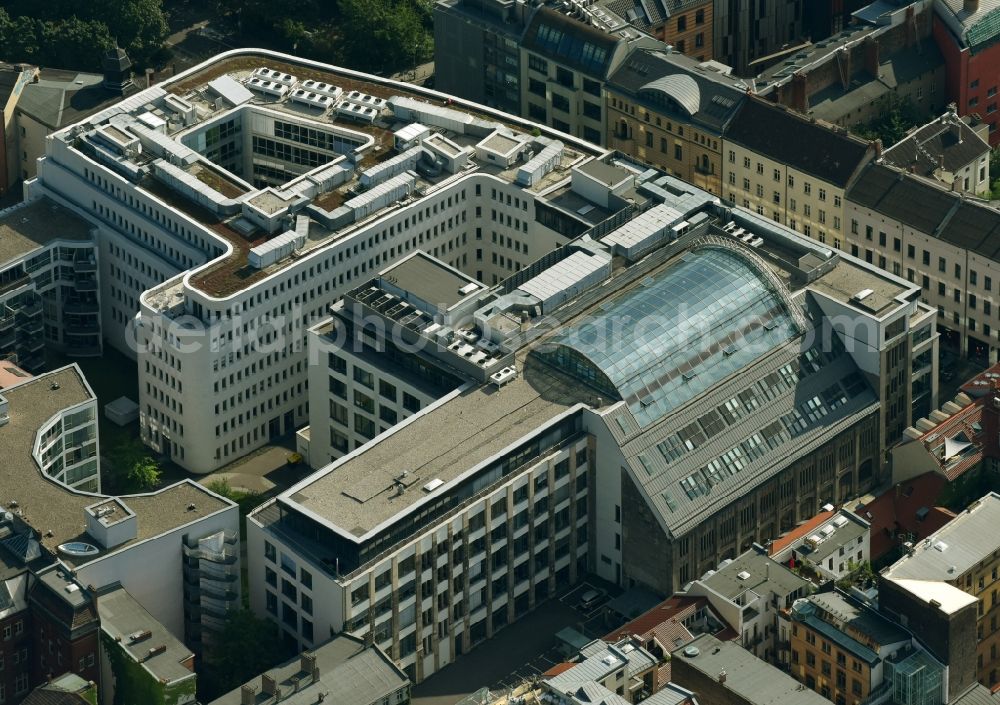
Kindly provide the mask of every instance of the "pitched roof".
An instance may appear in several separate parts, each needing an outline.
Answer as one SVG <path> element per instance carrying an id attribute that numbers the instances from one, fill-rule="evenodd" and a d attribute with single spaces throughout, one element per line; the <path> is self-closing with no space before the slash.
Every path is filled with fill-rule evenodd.
<path id="1" fill-rule="evenodd" d="M 915 176 L 889 165 L 872 163 L 865 167 L 847 192 L 847 199 L 858 205 L 878 212 L 926 234 L 933 235 L 946 242 L 970 250 L 991 259 L 1000 259 L 1000 211 L 980 201 L 970 199 L 946 189 L 939 183 Z"/>
<path id="2" fill-rule="evenodd" d="M 773 556 L 779 553 L 799 540 L 807 536 L 829 519 L 837 512 L 834 510 L 821 512 L 781 537 L 773 541 L 769 547 L 769 554 Z"/>
<path id="3" fill-rule="evenodd" d="M 755 97 L 751 97 L 744 101 L 728 129 L 726 139 L 762 155 L 837 186 L 845 187 L 856 170 L 865 160 L 869 149 L 866 143 L 845 133 L 843 134 L 789 110 Z"/>
<path id="4" fill-rule="evenodd" d="M 634 49 L 609 78 L 609 89 L 620 91 L 661 112 L 683 112 L 682 117 L 717 132 L 721 132 L 729 124 L 745 97 L 746 85 L 743 80 L 705 67 L 705 64 L 683 54 L 662 52 L 645 49 Z"/>
<path id="5" fill-rule="evenodd" d="M 896 536 L 898 532 L 912 533 L 919 541 L 940 528 L 955 516 L 950 511 L 934 506 L 946 483 L 945 478 L 932 471 L 890 488 L 868 504 L 859 504 L 855 509 L 856 514 L 871 523 L 870 548 L 871 559 L 875 561 L 890 551 L 898 543 Z M 926 509 L 926 514 L 920 511 Z"/>
<path id="6" fill-rule="evenodd" d="M 592 76 L 605 78 L 619 40 L 615 37 L 550 8 L 542 7 L 533 15 L 522 40 L 522 45 L 528 49 Z"/>
<path id="7" fill-rule="evenodd" d="M 905 137 L 883 153 L 883 162 L 925 176 L 932 176 L 939 167 L 952 172 L 959 171 L 989 152 L 990 147 L 971 126 L 956 115 L 950 112 L 924 125 L 913 130 Z"/>
<path id="8" fill-rule="evenodd" d="M 966 12 L 964 0 L 941 0 L 935 4 L 939 12 L 950 11 L 953 21 L 948 24 L 957 25 L 961 28 L 962 38 L 965 44 L 975 51 L 993 43 L 1000 37 L 1000 0 L 980 0 L 977 4 L 976 12 Z"/>

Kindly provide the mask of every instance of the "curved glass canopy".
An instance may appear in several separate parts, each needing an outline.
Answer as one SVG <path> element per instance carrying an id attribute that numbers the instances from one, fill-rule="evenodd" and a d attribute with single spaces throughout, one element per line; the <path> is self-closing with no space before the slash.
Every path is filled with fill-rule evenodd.
<path id="1" fill-rule="evenodd" d="M 546 360 L 612 397 L 625 400 L 640 426 L 646 427 L 695 396 L 798 334 L 797 328 L 784 300 L 774 292 L 752 263 L 738 253 L 720 248 L 706 247 L 686 253 L 682 261 L 636 284 L 632 289 L 604 304 L 596 315 L 565 328 L 556 335 L 541 354 Z"/>

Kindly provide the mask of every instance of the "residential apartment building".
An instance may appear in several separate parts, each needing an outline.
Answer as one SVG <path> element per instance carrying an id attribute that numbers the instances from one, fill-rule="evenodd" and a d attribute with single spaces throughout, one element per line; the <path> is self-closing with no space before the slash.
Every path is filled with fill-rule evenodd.
<path id="1" fill-rule="evenodd" d="M 989 165 L 990 150 L 985 123 L 980 123 L 974 118 L 960 118 L 952 105 L 945 114 L 918 128 L 911 130 L 907 136 L 882 153 L 882 162 L 908 172 L 937 180 L 949 188 L 976 195 L 989 191 L 991 184 Z"/>
<path id="2" fill-rule="evenodd" d="M 269 699 L 279 702 L 322 702 L 327 699 L 337 705 L 410 705 L 410 683 L 403 672 L 377 647 L 342 633 L 293 659 L 268 670 L 248 683 L 217 698 L 207 705 L 243 705 Z"/>
<path id="3" fill-rule="evenodd" d="M 6 488 L 0 513 L 0 540 L 12 566 L 31 575 L 27 599 L 31 613 L 33 642 L 29 650 L 31 686 L 69 669 L 98 681 L 97 649 L 99 622 L 96 593 L 118 583 L 176 638 L 190 642 L 188 648 L 200 650 L 203 634 L 188 627 L 189 614 L 214 612 L 218 621 L 207 630 L 218 629 L 227 610 L 239 603 L 238 507 L 191 481 L 182 481 L 158 491 L 129 497 L 108 497 L 97 493 L 99 472 L 96 425 L 97 399 L 75 364 L 4 387 L 0 404 L 0 449 L 5 459 L 0 483 Z M 210 546 L 222 536 L 229 537 L 229 557 L 222 570 L 210 575 L 207 559 L 193 564 L 188 545 Z M 201 587 L 196 593 L 184 589 L 191 581 Z M 227 586 L 220 599 L 219 580 Z"/>
<path id="4" fill-rule="evenodd" d="M 882 377 L 906 370 L 882 354 L 933 322 L 933 312 L 915 303 L 916 287 L 741 209 L 726 207 L 710 194 L 619 154 L 583 160 L 548 180 L 544 221 L 575 234 L 563 246 L 521 266 L 509 266 L 494 286 L 457 272 L 450 249 L 404 258 L 354 285 L 332 305 L 330 320 L 313 329 L 317 379 L 311 381 L 309 446 L 342 433 L 338 459 L 249 515 L 251 608 L 276 622 L 289 642 L 307 648 L 329 631 L 368 635 L 418 683 L 589 571 L 622 585 L 641 584 L 668 594 L 739 553 L 814 514 L 820 504 L 863 493 L 881 480 L 882 425 L 908 419 L 907 404 L 883 395 Z M 657 359 L 640 363 L 643 347 L 631 342 L 610 353 L 577 326 L 635 320 L 648 309 L 663 313 L 643 338 L 659 345 Z M 421 388 L 427 402 L 402 415 L 391 401 Z M 870 346 L 839 337 L 854 325 L 870 327 Z M 767 321 L 744 334 L 735 327 L 749 312 Z M 881 292 L 860 307 L 851 290 Z M 443 380 L 445 373 L 459 379 L 428 389 L 424 380 Z M 686 363 L 692 350 L 706 350 L 702 363 Z M 563 322 L 554 331 L 539 330 L 541 320 Z M 590 228 L 575 228 L 597 213 Z"/>
<path id="5" fill-rule="evenodd" d="M 845 190 L 860 167 L 874 156 L 874 148 L 841 130 L 825 128 L 796 113 L 753 97 L 743 102 L 724 137 L 723 187 L 726 198 L 822 243 L 840 248 L 844 240 L 843 201 Z"/>
<path id="6" fill-rule="evenodd" d="M 699 62 L 677 53 L 648 50 L 635 50 L 610 77 L 605 89 L 607 120 L 606 144 L 611 148 L 620 150 L 716 195 L 723 195 L 723 134 L 746 95 L 747 83 L 728 75 L 723 66 L 710 62 Z"/>
<path id="7" fill-rule="evenodd" d="M 671 47 L 673 51 L 691 56 L 700 63 L 714 58 L 714 34 L 713 30 L 714 14 L 714 0 L 655 0 L 648 3 L 642 3 L 636 6 L 635 18 L 626 10 L 626 16 L 634 26 L 650 34 Z"/>
<path id="8" fill-rule="evenodd" d="M 100 307 L 101 298 L 97 283 L 98 256 L 93 224 L 67 208 L 45 197 L 0 211 L 0 232 L 4 245 L 0 250 L 0 270 L 2 313 L 0 317 L 0 354 L 14 359 L 27 371 L 34 372 L 44 368 L 44 351 L 48 349 L 75 356 L 98 356 L 102 350 Z"/>
<path id="9" fill-rule="evenodd" d="M 0 673 L 0 697 L 6 702 L 18 702 L 28 690 L 30 685 L 29 659 L 27 653 L 33 631 L 31 617 L 28 607 L 29 574 L 26 567 L 5 549 L 4 545 L 10 534 L 0 526 L 0 533 L 7 534 L 0 542 L 0 596 L 3 600 L 0 604 L 0 658 L 6 666 Z"/>
<path id="10" fill-rule="evenodd" d="M 790 610 L 791 675 L 811 689 L 829 700 L 857 705 L 890 689 L 891 681 L 889 670 L 896 657 L 910 656 L 912 635 L 906 630 L 883 617 L 876 610 L 836 588 L 833 592 L 821 592 L 797 601 Z M 927 678 L 924 697 L 941 703 L 944 667 L 937 663 L 932 677 Z M 932 664 L 934 659 L 926 657 Z"/>
<path id="11" fill-rule="evenodd" d="M 610 34 L 603 30 L 567 16 L 555 10 L 543 7 L 533 15 L 521 40 L 522 59 L 521 68 L 522 112 L 525 116 L 536 123 L 549 125 L 561 132 L 579 137 L 594 144 L 603 144 L 607 120 L 603 95 L 604 86 L 612 73 L 634 48 L 659 48 L 660 43 L 648 36 L 627 27 Z"/>
<path id="12" fill-rule="evenodd" d="M 783 644 L 788 641 L 787 626 L 783 626 L 779 617 L 782 611 L 790 608 L 799 599 L 809 594 L 814 589 L 811 583 L 770 558 L 761 546 L 757 545 L 734 559 L 728 559 L 719 564 L 717 570 L 709 571 L 683 588 L 682 592 L 686 597 L 703 597 L 738 635 L 742 647 L 765 661 L 787 667 L 791 656 Z"/>
<path id="13" fill-rule="evenodd" d="M 752 0 L 715 0 L 713 18 L 714 37 L 713 42 L 714 58 L 732 67 L 738 76 L 751 76 L 758 72 L 758 62 L 766 62 L 768 57 L 780 50 L 804 43 L 803 30 L 803 3 L 798 0 L 776 0 L 772 2 L 756 2 Z"/>
<path id="14" fill-rule="evenodd" d="M 1000 226 L 1000 212 L 986 204 L 945 189 L 935 182 L 910 175 L 886 165 L 873 164 L 862 171 L 847 193 L 845 214 L 846 228 L 841 247 L 890 271 L 896 272 L 921 286 L 921 299 L 938 310 L 938 329 L 944 342 L 962 355 L 987 363 L 996 362 L 1000 332 L 1000 310 L 996 306 L 994 281 L 1000 281 L 992 233 Z M 920 415 L 930 412 L 933 405 Z"/>
<path id="15" fill-rule="evenodd" d="M 948 96 L 950 101 L 956 104 L 960 115 L 979 115 L 988 125 L 989 142 L 992 148 L 1000 144 L 1000 135 L 997 131 L 997 92 L 999 80 L 996 69 L 1000 50 L 998 42 L 997 6 L 988 0 L 934 0 L 935 15 L 933 33 L 946 63 Z"/>
<path id="16" fill-rule="evenodd" d="M 656 703 L 658 698 L 654 694 L 667 684 L 658 682 L 657 658 L 643 648 L 642 644 L 633 637 L 626 637 L 613 643 L 597 640 L 585 646 L 575 660 L 541 681 L 541 691 L 560 702 L 568 701 L 574 705 L 584 699 L 578 699 L 581 689 L 591 698 L 602 697 L 617 705 L 644 702 Z M 683 701 L 678 692 L 674 691 L 670 702 Z"/>
<path id="17" fill-rule="evenodd" d="M 736 643 L 721 641 L 708 634 L 700 636 L 689 644 L 672 652 L 672 669 L 674 680 L 677 684 L 694 692 L 699 705 L 827 705 L 830 701 L 807 689 L 786 673 L 758 658 Z"/>
<path id="18" fill-rule="evenodd" d="M 929 118 L 943 110 L 946 102 L 944 58 L 931 35 L 933 12 L 931 0 L 900 2 L 873 3 L 855 12 L 849 25 L 834 36 L 823 38 L 812 35 L 815 43 L 800 47 L 784 59 L 763 70 L 755 79 L 757 93 L 815 119 L 846 128 L 865 127 L 898 105 L 904 104 L 919 116 Z M 820 6 L 827 3 L 817 2 L 806 6 Z"/>
<path id="19" fill-rule="evenodd" d="M 109 590 L 94 595 L 100 626 L 100 666 L 99 695 L 101 703 L 141 702 L 145 705 L 185 705 L 196 702 L 196 675 L 194 667 L 195 654 L 158 622 L 124 588 L 112 586 Z"/>
<path id="20" fill-rule="evenodd" d="M 814 572 L 822 581 L 840 580 L 850 575 L 853 570 L 870 561 L 870 524 L 856 514 L 845 509 L 833 510 L 829 504 L 823 511 L 788 534 L 772 542 L 769 547 L 769 554 L 774 560 L 791 567 L 799 566 L 805 570 Z"/>
<path id="21" fill-rule="evenodd" d="M 994 528 L 1000 512 L 1000 495 L 990 493 L 974 503 L 931 536 L 915 545 L 897 562 L 882 572 L 879 583 L 880 608 L 903 625 L 912 628 L 927 648 L 943 663 L 949 667 L 948 694 L 961 693 L 976 681 L 992 688 L 1000 678 L 1000 629 L 998 625 L 1000 585 L 1000 549 L 994 537 Z"/>

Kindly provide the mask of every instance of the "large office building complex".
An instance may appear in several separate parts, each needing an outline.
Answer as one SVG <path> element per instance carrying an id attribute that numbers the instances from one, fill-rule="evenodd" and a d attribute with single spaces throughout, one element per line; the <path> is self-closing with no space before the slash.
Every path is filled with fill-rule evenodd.
<path id="1" fill-rule="evenodd" d="M 643 584 L 668 594 L 746 549 L 814 515 L 820 505 L 863 493 L 883 478 L 882 449 L 911 422 L 913 350 L 936 346 L 933 311 L 918 303 L 919 288 L 740 208 L 727 208 L 713 195 L 618 155 L 568 158 L 566 152 L 557 166 L 526 188 L 502 170 L 479 189 L 496 221 L 467 228 L 473 254 L 467 266 L 456 249 L 433 244 L 372 272 L 331 303 L 329 318 L 309 330 L 310 428 L 302 439 L 314 464 L 333 462 L 253 513 L 247 522 L 252 607 L 280 624 L 288 640 L 307 647 L 333 632 L 368 634 L 418 682 L 525 613 L 586 570 L 623 585 Z M 533 202 L 536 221 L 516 235 L 492 229 L 524 214 L 525 198 Z M 518 137 L 478 145 L 469 160 L 486 169 L 492 148 Z M 553 237 L 546 226 L 565 234 L 560 247 L 533 249 Z M 476 193 L 478 176 L 470 169 L 465 193 Z"/>
<path id="2" fill-rule="evenodd" d="M 597 153 L 596 148 L 513 126 L 509 115 L 443 107 L 444 97 L 429 91 L 417 99 L 407 87 L 280 56 L 236 52 L 142 92 L 52 136 L 37 178 L 27 183 L 29 209 L 47 209 L 50 201 L 83 222 L 71 221 L 89 249 L 84 257 L 58 241 L 59 277 L 88 276 L 101 303 L 101 316 L 85 322 L 109 343 L 139 358 L 140 431 L 146 444 L 193 472 L 208 472 L 279 436 L 297 431 L 307 420 L 306 329 L 323 316 L 329 303 L 391 263 L 423 248 L 480 281 L 493 284 L 574 237 L 601 217 L 602 210 L 574 220 L 561 214 L 572 206 L 545 206 L 539 197 L 549 173 Z M 76 324 L 51 318 L 53 336 L 74 334 Z M 16 271 L 28 286 L 42 286 L 31 277 Z M 13 215 L 9 220 L 22 230 L 28 227 Z M 75 310 L 68 299 L 63 318 Z M 85 288 L 62 286 L 64 293 Z"/>

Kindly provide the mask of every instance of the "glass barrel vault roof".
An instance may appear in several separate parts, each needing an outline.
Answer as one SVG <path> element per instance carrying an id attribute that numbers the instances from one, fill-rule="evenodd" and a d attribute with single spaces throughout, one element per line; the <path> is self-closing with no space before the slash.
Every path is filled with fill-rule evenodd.
<path id="1" fill-rule="evenodd" d="M 626 402 L 640 426 L 648 426 L 702 392 L 798 334 L 797 327 L 784 302 L 747 258 L 723 248 L 706 247 L 686 253 L 681 261 L 644 280 L 618 298 L 604 304 L 598 314 L 559 331 L 543 356 L 559 367 L 602 390 L 619 395 Z"/>

